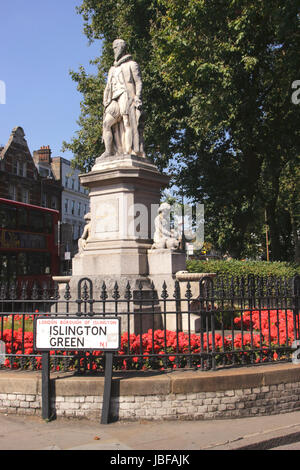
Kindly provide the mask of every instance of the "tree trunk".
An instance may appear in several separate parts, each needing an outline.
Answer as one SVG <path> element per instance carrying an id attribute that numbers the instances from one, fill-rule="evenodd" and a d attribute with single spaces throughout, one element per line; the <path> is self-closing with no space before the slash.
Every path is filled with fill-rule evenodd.
<path id="1" fill-rule="evenodd" d="M 275 203 L 267 205 L 267 222 L 269 226 L 269 233 L 270 247 L 269 251 L 270 255 L 270 261 L 278 261 L 282 260 L 283 256 L 282 256 L 279 236 L 280 230 L 279 232 L 276 215 Z"/>
<path id="2" fill-rule="evenodd" d="M 296 264 L 300 264 L 300 230 L 294 220 L 293 218 L 292 221 L 292 229 L 294 244 L 294 261 Z"/>

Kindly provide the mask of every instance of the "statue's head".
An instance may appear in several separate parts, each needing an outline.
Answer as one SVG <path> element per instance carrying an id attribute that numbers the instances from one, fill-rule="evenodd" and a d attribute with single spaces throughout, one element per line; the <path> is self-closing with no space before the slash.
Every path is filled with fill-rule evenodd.
<path id="1" fill-rule="evenodd" d="M 126 43 L 124 40 L 120 39 L 117 39 L 113 41 L 113 45 L 112 45 L 114 53 L 114 57 L 116 61 L 120 59 L 124 54 L 126 50 Z"/>
<path id="2" fill-rule="evenodd" d="M 171 206 L 167 203 L 165 202 L 163 203 L 159 206 L 158 211 L 159 215 L 161 213 L 166 214 L 170 212 L 171 210 Z"/>

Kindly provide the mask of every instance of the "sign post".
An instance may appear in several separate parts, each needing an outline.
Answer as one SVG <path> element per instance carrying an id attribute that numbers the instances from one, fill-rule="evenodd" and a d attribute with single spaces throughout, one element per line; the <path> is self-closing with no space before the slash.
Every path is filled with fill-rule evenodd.
<path id="1" fill-rule="evenodd" d="M 42 352 L 42 415 L 43 419 L 50 419 L 51 415 L 50 398 L 50 351 L 55 350 L 63 351 L 67 350 L 72 351 L 94 351 L 99 350 L 105 352 L 105 377 L 101 423 L 108 424 L 109 416 L 113 362 L 113 354 L 120 349 L 121 340 L 120 335 L 120 317 L 97 317 L 45 316 L 40 316 L 35 318 L 34 325 L 34 350 Z"/>
<path id="2" fill-rule="evenodd" d="M 111 352 L 106 352 L 105 355 L 105 378 L 104 387 L 103 400 L 102 409 L 101 424 L 108 424 L 109 420 L 110 403 L 111 393 L 112 378 L 113 362 L 113 353 Z"/>
<path id="3" fill-rule="evenodd" d="M 50 395 L 50 355 L 48 351 L 44 352 L 42 352 L 42 418 L 46 420 L 50 420 L 51 416 Z"/>

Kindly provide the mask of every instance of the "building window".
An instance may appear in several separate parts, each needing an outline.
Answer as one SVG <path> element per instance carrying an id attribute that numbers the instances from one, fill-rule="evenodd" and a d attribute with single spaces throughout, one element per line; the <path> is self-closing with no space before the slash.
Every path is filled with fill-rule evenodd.
<path id="1" fill-rule="evenodd" d="M 67 198 L 65 201 L 65 213 L 68 213 L 68 209 L 69 201 Z"/>
<path id="2" fill-rule="evenodd" d="M 42 196 L 42 207 L 47 207 L 47 198 L 46 193 L 43 193 Z"/>
<path id="3" fill-rule="evenodd" d="M 29 203 L 29 190 L 27 189 L 23 189 L 22 194 L 22 202 L 27 203 Z"/>
<path id="4" fill-rule="evenodd" d="M 25 161 L 22 166 L 22 176 L 25 177 L 27 176 L 27 164 Z"/>
<path id="5" fill-rule="evenodd" d="M 23 163 L 19 161 L 17 161 L 17 173 L 19 176 L 23 176 Z"/>
<path id="6" fill-rule="evenodd" d="M 40 176 L 44 178 L 48 178 L 50 175 L 49 169 L 43 168 L 44 167 L 39 167 L 39 172 Z"/>
<path id="7" fill-rule="evenodd" d="M 75 188 L 75 180 L 76 179 L 72 178 L 72 190 L 76 189 Z"/>
<path id="8" fill-rule="evenodd" d="M 78 216 L 82 215 L 81 214 L 81 202 L 78 202 Z"/>
<path id="9" fill-rule="evenodd" d="M 58 205 L 57 203 L 57 199 L 54 195 L 51 199 L 51 208 L 53 209 L 57 209 Z"/>
<path id="10" fill-rule="evenodd" d="M 13 200 L 16 200 L 16 186 L 11 184 L 10 186 L 9 184 L 9 198 Z"/>
<path id="11" fill-rule="evenodd" d="M 66 176 L 65 179 L 65 186 L 67 189 L 68 185 L 68 176 Z"/>
<path id="12" fill-rule="evenodd" d="M 14 174 L 18 174 L 18 163 L 19 163 L 15 158 L 13 161 L 12 167 L 12 171 Z"/>
<path id="13" fill-rule="evenodd" d="M 75 213 L 75 202 L 73 199 L 71 209 L 71 214 L 74 215 Z"/>

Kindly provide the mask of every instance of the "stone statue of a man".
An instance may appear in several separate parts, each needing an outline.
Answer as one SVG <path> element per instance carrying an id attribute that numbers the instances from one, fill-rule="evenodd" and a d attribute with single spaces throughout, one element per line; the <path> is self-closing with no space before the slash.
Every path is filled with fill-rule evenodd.
<path id="1" fill-rule="evenodd" d="M 103 125 L 103 140 L 105 147 L 105 151 L 97 160 L 107 156 L 132 154 L 144 157 L 143 138 L 142 88 L 141 74 L 138 64 L 133 60 L 131 55 L 126 53 L 126 44 L 124 40 L 120 39 L 116 39 L 113 43 L 113 48 L 115 61 L 113 66 L 109 70 L 107 82 L 104 92 L 103 99 L 104 108 Z"/>

